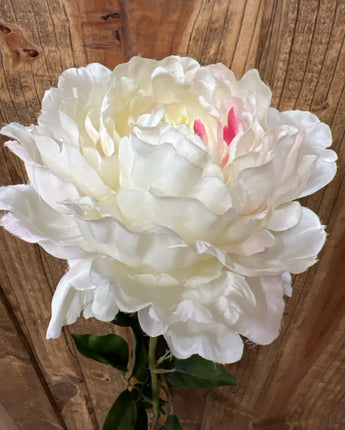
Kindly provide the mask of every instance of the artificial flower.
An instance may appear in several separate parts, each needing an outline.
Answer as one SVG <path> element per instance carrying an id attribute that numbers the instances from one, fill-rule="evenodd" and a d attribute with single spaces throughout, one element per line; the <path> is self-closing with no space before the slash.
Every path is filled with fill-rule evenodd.
<path id="1" fill-rule="evenodd" d="M 45 94 L 37 124 L 27 127 L 14 123 L 4 126 L 1 133 L 13 139 L 6 146 L 25 162 L 29 184 L 3 187 L 0 193 L 0 207 L 8 212 L 0 221 L 8 231 L 28 242 L 37 243 L 54 256 L 68 260 L 68 270 L 59 283 L 52 302 L 52 317 L 47 334 L 48 338 L 59 337 L 63 325 L 73 323 L 81 314 L 110 322 L 118 312 L 137 312 L 141 328 L 151 337 L 163 335 L 174 355 L 183 359 L 195 354 L 216 362 L 229 363 L 241 359 L 244 337 L 258 344 L 268 344 L 278 336 L 284 306 L 284 295 L 291 295 L 290 273 L 301 273 L 315 262 L 326 236 L 323 226 L 315 213 L 301 205 L 297 199 L 315 192 L 330 182 L 336 171 L 336 154 L 327 148 L 331 145 L 331 130 L 312 113 L 299 111 L 280 112 L 270 107 L 271 93 L 256 70 L 249 70 L 239 81 L 225 65 L 218 64 L 202 67 L 194 59 L 172 56 L 159 61 L 135 57 L 111 70 L 97 63 L 64 71 L 56 88 L 49 89 Z"/>

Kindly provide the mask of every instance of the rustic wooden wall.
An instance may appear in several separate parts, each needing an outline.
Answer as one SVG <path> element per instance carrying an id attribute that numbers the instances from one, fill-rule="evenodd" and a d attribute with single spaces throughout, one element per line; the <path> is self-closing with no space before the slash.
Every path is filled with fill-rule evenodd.
<path id="1" fill-rule="evenodd" d="M 273 105 L 281 109 L 309 109 L 332 127 L 335 149 L 339 155 L 339 172 L 331 185 L 304 201 L 328 226 L 329 239 L 318 264 L 306 273 L 295 278 L 293 297 L 289 300 L 280 337 L 269 347 L 257 347 L 247 344 L 243 360 L 230 367 L 239 380 L 239 386 L 204 392 L 174 392 L 175 405 L 186 430 L 286 430 L 345 429 L 345 350 L 344 343 L 345 311 L 344 264 L 345 242 L 344 170 L 345 150 L 345 0 L 52 0 L 0 0 L 0 80 L 1 88 L 0 123 L 16 121 L 27 124 L 35 121 L 44 91 L 56 82 L 63 69 L 96 61 L 112 67 L 138 53 L 159 59 L 172 53 L 193 56 L 203 64 L 220 61 L 231 67 L 238 76 L 255 66 L 273 90 Z M 114 398 L 123 388 L 121 379 L 112 369 L 87 360 L 77 354 L 69 333 L 93 331 L 100 334 L 113 330 L 111 325 L 82 320 L 65 330 L 60 339 L 47 342 L 45 334 L 50 315 L 50 303 L 53 291 L 64 270 L 64 264 L 47 255 L 39 247 L 23 243 L 1 231 L 0 386 L 0 430 L 98 430 Z M 25 175 L 21 162 L 1 147 L 2 183 L 6 185 L 25 181 Z"/>

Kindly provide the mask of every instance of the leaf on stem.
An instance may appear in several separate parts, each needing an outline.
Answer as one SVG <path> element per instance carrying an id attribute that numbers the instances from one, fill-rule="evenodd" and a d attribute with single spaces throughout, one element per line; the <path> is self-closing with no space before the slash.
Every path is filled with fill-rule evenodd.
<path id="1" fill-rule="evenodd" d="M 144 381 L 148 376 L 148 344 L 147 340 L 148 338 L 143 332 L 140 326 L 137 315 L 136 313 L 130 313 L 118 312 L 115 318 L 112 322 L 117 325 L 124 327 L 130 327 L 133 340 L 134 351 L 133 372 L 134 376 L 140 381 Z"/>
<path id="2" fill-rule="evenodd" d="M 169 415 L 164 425 L 160 427 L 160 429 L 158 430 L 183 430 L 183 428 L 180 423 L 176 415 Z"/>
<path id="3" fill-rule="evenodd" d="M 205 359 L 197 355 L 194 355 L 189 358 L 184 360 L 177 359 L 175 363 L 175 371 L 167 374 L 167 379 L 169 383 L 186 389 L 191 388 L 198 388 L 207 389 L 225 385 L 236 385 L 238 380 L 221 365 Z"/>
<path id="4" fill-rule="evenodd" d="M 137 404 L 137 421 L 135 426 L 135 430 L 147 430 L 148 428 L 148 419 L 145 406 L 145 403 L 141 401 L 138 401 Z"/>
<path id="5" fill-rule="evenodd" d="M 131 391 L 125 390 L 119 396 L 116 400 L 109 412 L 106 418 L 103 426 L 103 430 L 140 430 L 145 428 L 143 427 L 137 427 L 138 418 L 137 399 L 137 394 L 135 391 Z"/>
<path id="6" fill-rule="evenodd" d="M 125 372 L 127 371 L 127 366 L 129 355 L 128 344 L 123 338 L 115 334 L 110 334 L 102 336 L 99 336 L 91 334 L 82 335 L 78 334 L 72 334 L 74 341 L 79 352 L 87 357 L 106 364 Z"/>
<path id="7" fill-rule="evenodd" d="M 131 327 L 132 339 L 133 337 L 134 352 L 133 373 L 136 378 L 140 381 L 144 381 L 148 376 L 148 358 L 147 343 L 145 340 L 144 335 L 140 327 L 133 326 L 135 327 Z"/>
<path id="8" fill-rule="evenodd" d="M 139 325 L 138 318 L 136 313 L 126 313 L 119 311 L 115 318 L 112 322 L 114 324 L 123 327 L 132 327 L 136 325 Z"/>

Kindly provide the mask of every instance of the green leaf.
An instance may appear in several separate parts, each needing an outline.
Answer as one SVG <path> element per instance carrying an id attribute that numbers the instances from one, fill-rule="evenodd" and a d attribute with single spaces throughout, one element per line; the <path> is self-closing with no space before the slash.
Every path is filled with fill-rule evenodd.
<path id="1" fill-rule="evenodd" d="M 194 355 L 189 358 L 184 360 L 176 360 L 175 365 L 175 371 L 167 374 L 167 379 L 170 384 L 185 388 L 201 388 L 206 389 L 224 385 L 235 385 L 237 382 L 236 378 L 227 371 L 223 366 L 203 358 L 197 355 Z"/>
<path id="2" fill-rule="evenodd" d="M 180 423 L 176 415 L 169 415 L 164 425 L 160 427 L 160 429 L 158 430 L 183 430 L 183 428 Z"/>
<path id="3" fill-rule="evenodd" d="M 112 323 L 123 327 L 132 327 L 138 325 L 139 325 L 138 319 L 136 313 L 126 313 L 119 311 Z"/>
<path id="4" fill-rule="evenodd" d="M 129 357 L 128 344 L 123 338 L 115 334 L 110 334 L 102 336 L 99 336 L 91 334 L 82 335 L 78 334 L 72 334 L 76 346 L 80 353 L 87 357 L 106 364 L 125 372 L 127 371 L 127 365 Z"/>
<path id="5" fill-rule="evenodd" d="M 147 430 L 148 428 L 148 419 L 145 406 L 145 402 L 139 401 L 137 403 L 137 420 L 135 428 L 135 430 Z"/>
<path id="6" fill-rule="evenodd" d="M 103 430 L 141 430 L 140 427 L 136 427 L 138 415 L 136 400 L 137 400 L 137 394 L 133 391 L 124 390 L 119 396 L 113 405 L 108 414 L 106 418 L 103 426 Z"/>
<path id="7" fill-rule="evenodd" d="M 146 339 L 147 336 L 144 334 L 140 326 L 137 315 L 136 313 L 130 313 L 118 312 L 115 318 L 112 322 L 117 325 L 124 327 L 130 327 L 132 335 L 134 346 L 134 354 L 133 373 L 136 378 L 140 381 L 144 381 L 148 376 L 148 345 Z"/>
<path id="8" fill-rule="evenodd" d="M 138 390 L 140 398 L 140 401 L 145 408 L 146 409 L 150 409 L 153 407 L 152 402 L 152 391 L 151 380 L 149 379 L 143 383 L 136 383 L 134 387 Z"/>
<path id="9" fill-rule="evenodd" d="M 148 376 L 148 356 L 147 343 L 145 340 L 144 334 L 141 329 L 139 325 L 136 327 L 131 327 L 131 331 L 133 340 L 134 348 L 134 354 L 133 373 L 136 378 L 140 381 L 144 381 Z"/>

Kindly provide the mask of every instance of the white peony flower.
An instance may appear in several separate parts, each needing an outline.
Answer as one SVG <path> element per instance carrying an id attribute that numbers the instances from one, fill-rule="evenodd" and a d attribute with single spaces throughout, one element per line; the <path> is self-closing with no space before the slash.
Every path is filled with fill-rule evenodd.
<path id="1" fill-rule="evenodd" d="M 103 321 L 111 321 L 118 311 L 137 312 L 142 329 L 150 336 L 163 335 L 175 356 L 184 359 L 196 353 L 213 361 L 227 363 L 239 360 L 242 354 L 244 336 L 259 344 L 269 344 L 278 334 L 284 307 L 283 294 L 291 295 L 290 273 L 301 273 L 313 264 L 325 241 L 324 229 L 315 213 L 297 203 L 296 199 L 311 194 L 330 182 L 336 171 L 336 154 L 327 148 L 331 143 L 330 129 L 311 113 L 298 111 L 279 112 L 270 107 L 271 91 L 261 80 L 256 70 L 249 70 L 240 81 L 223 64 L 201 67 L 194 59 L 172 56 L 158 61 L 135 57 L 111 71 L 99 64 L 67 70 L 60 77 L 58 87 L 46 91 L 37 125 L 26 127 L 14 122 L 2 128 L 2 133 L 13 138 L 5 145 L 25 162 L 30 184 L 2 187 L 0 195 L 0 207 L 8 212 L 0 221 L 7 230 L 26 241 L 37 243 L 54 256 L 69 260 L 69 269 L 58 285 L 52 304 L 52 317 L 47 334 L 48 338 L 59 336 L 63 325 L 73 323 L 82 311 L 86 318 L 93 316 Z"/>

